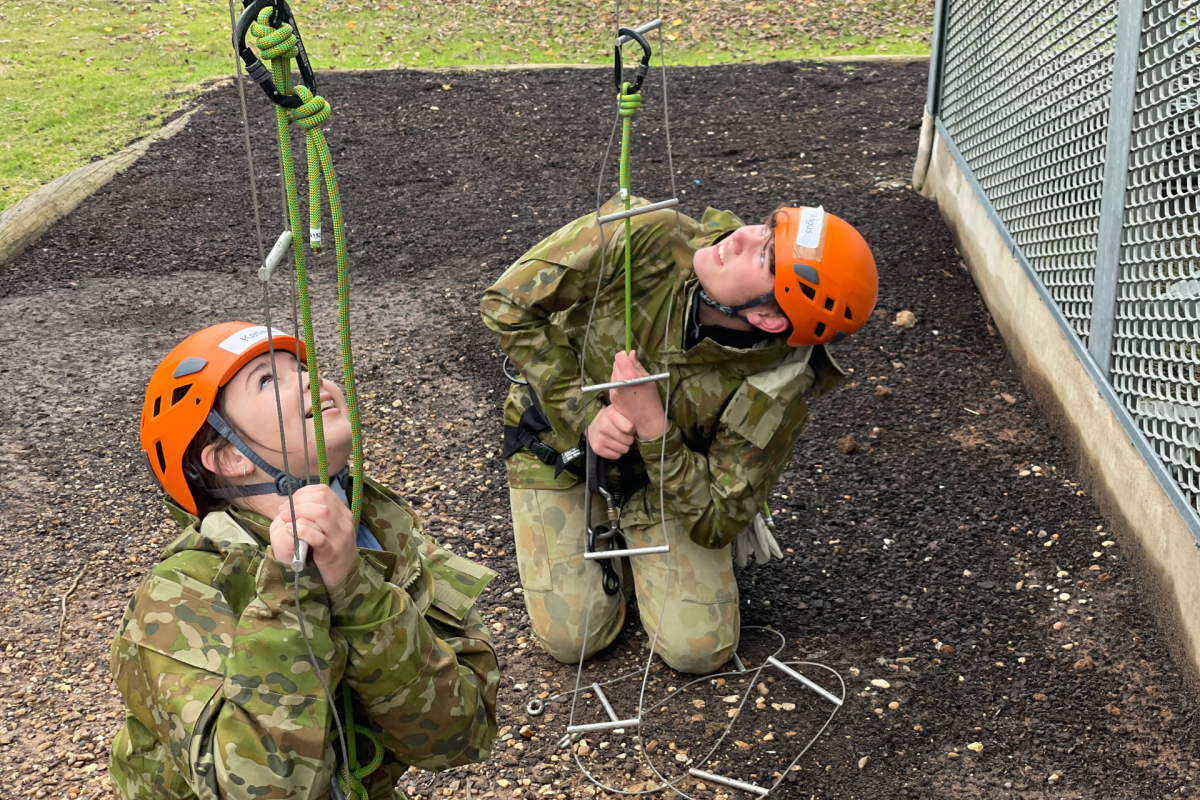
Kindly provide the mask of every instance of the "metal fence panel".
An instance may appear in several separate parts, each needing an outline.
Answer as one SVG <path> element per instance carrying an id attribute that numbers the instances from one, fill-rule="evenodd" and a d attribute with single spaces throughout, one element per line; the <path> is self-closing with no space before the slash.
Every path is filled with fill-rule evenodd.
<path id="1" fill-rule="evenodd" d="M 1117 288 L 1111 380 L 1116 392 L 1194 508 L 1200 510 L 1200 298 L 1200 2 L 1194 0 L 1144 0 Z"/>
<path id="2" fill-rule="evenodd" d="M 1061 0 L 1032 4 L 1024 0 L 963 0 L 951 3 L 946 20 L 940 118 L 1012 237 L 1085 348 L 1089 338 L 1117 19 L 1117 0 Z"/>

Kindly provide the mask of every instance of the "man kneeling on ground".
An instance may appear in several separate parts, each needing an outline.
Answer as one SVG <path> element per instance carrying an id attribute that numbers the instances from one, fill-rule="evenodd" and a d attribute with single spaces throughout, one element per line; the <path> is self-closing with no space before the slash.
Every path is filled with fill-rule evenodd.
<path id="1" fill-rule="evenodd" d="M 601 590 L 601 563 L 585 561 L 583 458 L 575 457 L 585 440 L 595 454 L 609 460 L 607 483 L 618 490 L 624 548 L 670 545 L 670 553 L 632 557 L 617 567 L 632 575 L 644 627 L 667 665 L 684 672 L 706 675 L 722 666 L 737 649 L 740 627 L 738 589 L 733 571 L 734 549 L 742 565 L 753 547 L 760 562 L 781 552 L 758 515 L 790 457 L 808 416 L 806 399 L 828 392 L 843 376 L 825 347 L 858 330 L 873 312 L 879 282 L 870 248 L 853 226 L 819 208 L 780 208 L 762 225 L 745 225 L 732 213 L 708 208 L 699 222 L 668 209 L 632 218 L 632 352 L 625 352 L 625 222 L 601 225 L 594 213 L 570 223 L 519 258 L 482 297 L 482 317 L 524 379 L 510 388 L 505 411 L 505 450 L 520 576 L 533 629 L 542 649 L 561 662 L 573 663 L 609 645 L 624 624 L 626 596 Z M 645 366 L 670 373 L 670 381 L 583 394 L 582 384 L 647 376 Z M 604 520 L 605 501 L 592 502 L 593 524 Z M 620 209 L 615 198 L 600 214 Z"/>

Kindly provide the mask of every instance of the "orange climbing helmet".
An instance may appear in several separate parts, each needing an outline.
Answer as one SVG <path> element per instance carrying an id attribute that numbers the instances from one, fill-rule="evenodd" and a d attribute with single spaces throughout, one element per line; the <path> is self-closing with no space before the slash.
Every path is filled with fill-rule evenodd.
<path id="1" fill-rule="evenodd" d="M 787 207 L 777 211 L 774 243 L 775 273 L 775 299 L 793 325 L 787 344 L 794 346 L 827 344 L 859 330 L 874 310 L 878 294 L 878 274 L 871 250 L 859 232 L 850 224 L 818 207 Z"/>
<path id="2" fill-rule="evenodd" d="M 248 362 L 269 350 L 267 327 L 244 322 L 227 322 L 208 327 L 189 336 L 172 350 L 156 369 L 147 388 L 140 422 L 140 443 L 150 471 L 165 491 L 181 506 L 193 514 L 199 513 L 183 469 L 183 456 L 194 438 L 207 421 L 242 452 L 245 446 L 214 409 L 217 392 Z M 304 343 L 276 329 L 271 330 L 274 349 L 293 353 L 302 361 L 307 361 Z M 251 451 L 248 455 L 263 469 L 264 463 Z M 277 478 L 278 471 L 267 466 L 268 473 Z M 243 496 L 249 492 L 235 491 L 228 496 Z"/>

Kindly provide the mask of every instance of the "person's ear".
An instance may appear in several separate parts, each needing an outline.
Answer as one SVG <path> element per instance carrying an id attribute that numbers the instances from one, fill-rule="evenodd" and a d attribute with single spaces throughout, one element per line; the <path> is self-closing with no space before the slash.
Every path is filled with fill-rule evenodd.
<path id="1" fill-rule="evenodd" d="M 256 468 L 242 453 L 235 448 L 226 446 L 208 445 L 201 451 L 201 463 L 209 471 L 227 478 L 243 477 Z"/>
<path id="2" fill-rule="evenodd" d="M 770 334 L 777 334 L 786 331 L 791 323 L 786 316 L 773 310 L 752 310 L 747 314 L 746 319 L 750 324 Z"/>

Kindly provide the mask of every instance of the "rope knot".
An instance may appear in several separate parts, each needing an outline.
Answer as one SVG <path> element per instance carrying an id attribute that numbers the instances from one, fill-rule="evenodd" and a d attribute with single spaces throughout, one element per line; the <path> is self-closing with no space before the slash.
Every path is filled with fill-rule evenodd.
<path id="1" fill-rule="evenodd" d="M 331 113 L 331 109 L 328 103 L 322 96 L 314 95 L 303 85 L 295 86 L 295 93 L 301 100 L 303 104 L 290 112 L 291 119 L 298 126 L 306 131 L 315 129 L 327 121 Z"/>
<path id="2" fill-rule="evenodd" d="M 640 106 L 641 98 L 639 93 L 627 94 L 623 90 L 619 96 L 618 110 L 621 117 L 632 117 L 634 113 Z"/>
<path id="3" fill-rule="evenodd" d="M 268 7 L 261 10 L 255 21 L 251 23 L 250 32 L 255 39 L 255 43 L 261 54 L 262 58 L 267 60 L 294 59 L 298 57 L 299 50 L 295 34 L 291 26 L 285 23 L 278 28 L 271 27 L 270 22 L 272 8 Z"/>

